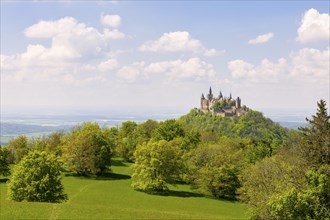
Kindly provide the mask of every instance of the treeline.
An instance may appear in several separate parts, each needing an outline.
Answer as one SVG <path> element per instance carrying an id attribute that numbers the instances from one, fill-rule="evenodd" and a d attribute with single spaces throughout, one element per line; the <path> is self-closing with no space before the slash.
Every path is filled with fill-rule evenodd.
<path id="1" fill-rule="evenodd" d="M 74 128 L 68 133 L 55 132 L 48 136 L 40 138 L 29 139 L 24 136 L 20 136 L 11 140 L 1 151 L 1 165 L 0 170 L 2 174 L 10 174 L 7 164 L 14 163 L 23 170 L 21 163 L 26 163 L 27 158 L 32 160 L 36 158 L 36 152 L 48 152 L 41 156 L 53 155 L 50 161 L 57 157 L 63 170 L 74 172 L 81 176 L 102 175 L 111 171 L 111 157 L 120 157 L 129 162 L 133 163 L 132 185 L 133 189 L 151 193 L 161 193 L 167 190 L 169 184 L 186 183 L 210 197 L 234 200 L 240 200 L 250 205 L 252 219 L 320 219 L 329 218 L 330 196 L 330 119 L 326 109 L 325 103 L 322 99 L 318 104 L 317 114 L 309 121 L 309 126 L 298 131 L 285 129 L 264 116 L 260 112 L 249 110 L 247 114 L 240 117 L 220 117 L 209 114 L 197 113 L 194 109 L 188 114 L 176 120 L 172 119 L 161 122 L 148 120 L 140 124 L 130 121 L 123 122 L 120 127 L 102 128 L 96 123 L 85 123 Z M 10 195 L 14 195 L 16 189 L 12 183 L 16 181 L 13 177 L 19 176 L 15 168 L 9 182 Z M 61 188 L 62 195 L 57 198 L 66 198 Z"/>

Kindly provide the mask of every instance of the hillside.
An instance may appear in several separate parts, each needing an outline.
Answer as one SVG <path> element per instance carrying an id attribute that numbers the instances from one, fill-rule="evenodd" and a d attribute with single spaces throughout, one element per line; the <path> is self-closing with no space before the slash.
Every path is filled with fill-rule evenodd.
<path id="1" fill-rule="evenodd" d="M 228 117 L 216 116 L 209 113 L 199 113 L 192 109 L 189 113 L 183 116 L 178 119 L 187 129 L 197 129 L 201 133 L 208 134 L 215 137 L 246 138 L 250 139 L 254 141 L 265 141 L 269 143 L 276 142 L 277 144 L 281 144 L 285 141 L 287 137 L 288 129 L 284 128 L 277 123 L 273 122 L 271 119 L 264 117 L 262 113 L 257 111 L 249 110 L 246 114 L 239 117 L 238 116 Z"/>

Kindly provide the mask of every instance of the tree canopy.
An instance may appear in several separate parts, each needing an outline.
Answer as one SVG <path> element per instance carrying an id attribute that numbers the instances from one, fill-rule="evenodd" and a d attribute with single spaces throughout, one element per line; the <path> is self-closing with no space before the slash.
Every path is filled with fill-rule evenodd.
<path id="1" fill-rule="evenodd" d="M 65 136 L 64 141 L 63 148 L 64 152 L 63 155 L 65 161 L 68 169 L 76 172 L 80 175 L 97 175 L 106 172 L 111 162 L 111 157 L 112 153 L 111 148 L 112 142 L 111 144 L 112 138 L 106 138 L 105 133 L 99 126 L 97 123 L 88 122 L 81 125 L 73 129 L 70 133 Z"/>
<path id="2" fill-rule="evenodd" d="M 17 164 L 14 169 L 13 173 L 9 179 L 8 188 L 8 192 L 9 198 L 13 200 L 18 201 L 48 202 L 59 202 L 67 199 L 67 195 L 64 193 L 64 189 L 61 180 L 61 174 L 62 164 L 54 155 L 49 155 L 45 152 L 36 151 L 32 151 Z"/>
<path id="3" fill-rule="evenodd" d="M 146 142 L 138 146 L 134 154 L 135 158 L 135 162 L 133 166 L 132 182 L 132 186 L 134 189 L 148 192 L 163 191 L 168 189 L 167 184 L 169 183 L 173 183 L 178 177 L 183 164 L 181 160 L 182 153 L 179 147 L 175 141 L 170 142 L 163 140 L 158 141 L 152 141 Z"/>
<path id="4" fill-rule="evenodd" d="M 9 161 L 9 153 L 7 149 L 7 148 L 0 146 L 0 175 L 8 176 L 10 174 Z"/>

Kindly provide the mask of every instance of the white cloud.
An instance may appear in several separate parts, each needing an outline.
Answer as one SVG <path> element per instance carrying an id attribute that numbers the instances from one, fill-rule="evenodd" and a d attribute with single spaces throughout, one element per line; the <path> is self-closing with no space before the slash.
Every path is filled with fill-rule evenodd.
<path id="1" fill-rule="evenodd" d="M 208 49 L 210 50 L 205 50 L 204 54 L 203 55 L 207 57 L 210 57 L 219 56 L 225 53 L 226 52 L 225 50 L 219 51 L 218 51 L 215 49 Z"/>
<path id="2" fill-rule="evenodd" d="M 270 32 L 269 33 L 257 36 L 255 39 L 252 39 L 247 42 L 250 44 L 256 44 L 265 43 L 269 41 L 270 39 L 274 37 L 274 34 Z"/>
<path id="3" fill-rule="evenodd" d="M 110 29 L 104 29 L 104 35 L 106 38 L 113 39 L 121 39 L 125 38 L 126 35 L 118 30 L 119 29 L 108 30 Z"/>
<path id="4" fill-rule="evenodd" d="M 307 83 L 318 83 L 323 84 L 329 82 L 329 73 L 330 69 L 329 56 L 329 48 L 323 51 L 311 48 L 304 48 L 296 52 L 292 53 L 288 60 L 282 58 L 277 61 L 277 63 L 269 61 L 268 59 L 263 59 L 259 64 L 255 65 L 238 59 L 238 60 L 229 61 L 227 66 L 231 74 L 234 79 L 246 79 L 251 82 L 292 82 L 299 81 Z"/>
<path id="5" fill-rule="evenodd" d="M 118 61 L 115 59 L 111 59 L 107 60 L 103 62 L 101 62 L 98 66 L 98 68 L 99 70 L 105 72 L 103 71 L 108 71 L 116 69 L 119 65 Z"/>
<path id="6" fill-rule="evenodd" d="M 99 56 L 105 51 L 109 50 L 108 37 L 94 28 L 86 26 L 84 23 L 80 23 L 75 19 L 71 17 L 67 17 L 54 21 L 41 21 L 29 27 L 25 31 L 25 36 L 32 38 L 51 38 L 51 47 L 44 50 L 43 56 L 48 57 L 54 59 L 78 59 L 89 58 Z"/>
<path id="7" fill-rule="evenodd" d="M 101 22 L 104 26 L 108 26 L 114 28 L 118 28 L 121 24 L 121 17 L 118 15 L 105 15 L 101 14 L 100 20 Z"/>
<path id="8" fill-rule="evenodd" d="M 205 62 L 195 57 L 185 61 L 181 60 L 167 61 L 158 62 L 149 64 L 144 70 L 148 73 L 164 73 L 168 80 L 185 80 L 189 79 L 197 81 L 210 78 L 215 76 L 215 71 L 212 65 Z"/>
<path id="9" fill-rule="evenodd" d="M 117 71 L 117 74 L 116 74 L 120 82 L 127 83 L 132 83 L 138 81 L 142 79 L 146 79 L 146 75 L 144 73 L 143 75 L 142 69 L 145 65 L 145 63 L 143 62 L 136 62 L 129 66 L 124 66 Z"/>
<path id="10" fill-rule="evenodd" d="M 301 21 L 301 24 L 297 31 L 298 36 L 297 36 L 296 40 L 302 43 L 315 42 L 313 41 L 325 40 L 329 41 L 329 32 L 330 32 L 329 28 L 330 28 L 329 24 L 330 18 L 329 14 L 325 13 L 321 14 L 315 9 L 312 8 L 305 12 L 305 13 Z"/>
<path id="11" fill-rule="evenodd" d="M 255 65 L 249 63 L 242 60 L 234 60 L 229 62 L 227 67 L 231 72 L 232 76 L 236 79 L 243 78 L 247 78 L 252 81 L 256 82 L 263 81 L 270 81 L 268 82 L 277 81 L 278 76 L 285 71 L 286 65 L 286 60 L 282 58 L 281 59 L 280 58 L 276 64 L 272 62 L 267 59 L 263 59 L 259 64 L 255 66 Z"/>
<path id="12" fill-rule="evenodd" d="M 316 49 L 310 48 L 304 48 L 291 55 L 292 63 L 292 68 L 290 72 L 290 75 L 298 80 L 301 80 L 306 82 L 310 82 L 329 83 L 330 65 L 330 56 L 329 58 L 330 51 L 328 47 L 327 50 L 321 51 Z"/>
<path id="13" fill-rule="evenodd" d="M 125 37 L 125 34 L 116 29 L 112 30 L 104 29 L 102 33 L 95 28 L 82 23 L 71 17 L 65 17 L 58 20 L 51 21 L 41 21 L 25 29 L 24 34 L 30 38 L 46 38 L 50 39 L 51 43 L 49 47 L 39 44 L 28 45 L 25 52 L 12 55 L 7 55 L 1 54 L 1 72 L 3 76 L 2 80 L 9 82 L 22 81 L 47 82 L 56 82 L 73 83 L 73 85 L 85 85 L 89 83 L 103 82 L 113 80 L 115 76 L 104 76 L 105 72 L 112 71 L 116 69 L 119 65 L 116 59 L 109 59 L 110 50 L 109 39 L 119 39 Z"/>
<path id="14" fill-rule="evenodd" d="M 140 51 L 163 52 L 171 52 L 188 51 L 196 53 L 205 53 L 207 57 L 208 56 L 215 56 L 221 54 L 221 53 L 214 49 L 206 49 L 200 41 L 192 38 L 189 33 L 190 32 L 182 31 L 176 31 L 178 32 L 173 32 L 165 33 L 158 39 L 157 40 L 149 41 L 146 42 L 139 47 Z"/>

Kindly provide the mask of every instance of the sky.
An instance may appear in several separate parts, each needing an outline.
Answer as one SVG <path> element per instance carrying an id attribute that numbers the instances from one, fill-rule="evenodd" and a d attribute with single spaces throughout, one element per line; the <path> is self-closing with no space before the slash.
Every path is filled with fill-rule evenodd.
<path id="1" fill-rule="evenodd" d="M 201 94 L 206 94 L 212 85 L 213 94 L 217 95 L 221 92 L 226 96 L 240 97 L 243 105 L 265 113 L 276 110 L 296 112 L 309 112 L 316 109 L 316 102 L 323 98 L 329 104 L 329 7 L 330 1 L 134 1 L 24 1 L 1 0 L 1 112 L 6 113 L 63 113 L 130 112 L 135 113 L 176 112 L 185 113 L 195 107 L 199 107 Z"/>

